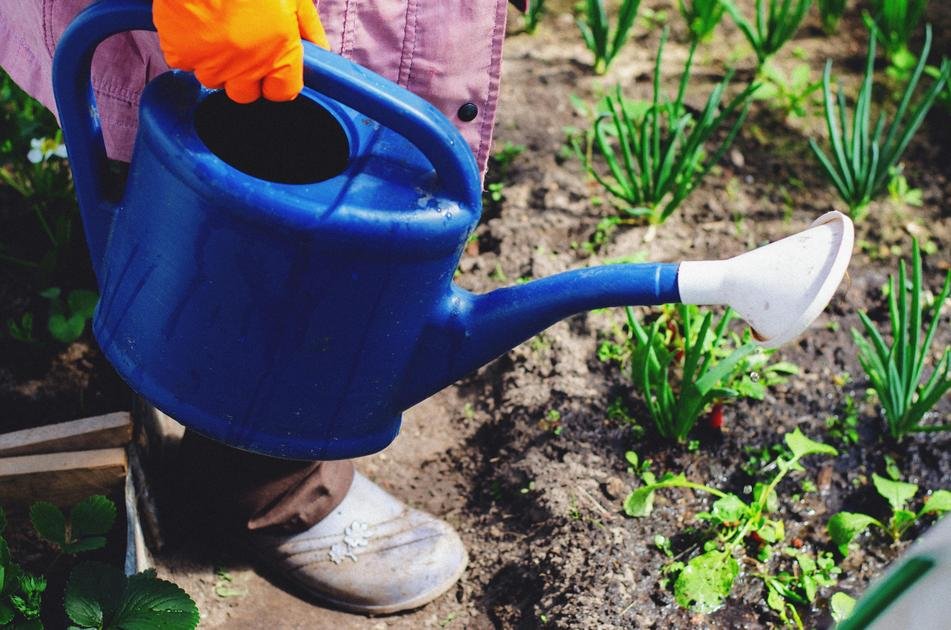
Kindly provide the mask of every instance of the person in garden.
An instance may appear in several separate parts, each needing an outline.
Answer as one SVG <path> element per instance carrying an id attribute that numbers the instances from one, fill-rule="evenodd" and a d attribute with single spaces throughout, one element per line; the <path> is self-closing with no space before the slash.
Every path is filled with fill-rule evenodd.
<path id="1" fill-rule="evenodd" d="M 487 164 L 498 95 L 507 0 L 419 2 L 415 0 L 322 0 L 317 8 L 312 0 L 154 0 L 153 15 L 158 34 L 139 32 L 117 35 L 100 46 L 93 63 L 93 84 L 109 158 L 129 162 L 136 131 L 138 96 L 147 82 L 171 67 L 189 70 L 208 88 L 222 88 L 235 102 L 248 103 L 261 98 L 282 101 L 294 99 L 302 88 L 302 37 L 352 59 L 427 99 L 456 124 L 473 151 L 483 174 Z M 240 451 L 187 431 L 180 447 L 180 477 L 191 502 L 220 528 L 245 536 L 255 556 L 323 600 L 349 610 L 367 613 L 388 613 L 422 606 L 450 588 L 463 572 L 468 558 L 459 536 L 444 520 L 408 507 L 356 471 L 350 461 L 306 462 L 274 459 Z M 55 112 L 51 81 L 52 56 L 58 39 L 73 17 L 91 0 L 0 2 L 0 65 L 21 87 Z M 522 11 L 526 1 L 509 0 Z"/>

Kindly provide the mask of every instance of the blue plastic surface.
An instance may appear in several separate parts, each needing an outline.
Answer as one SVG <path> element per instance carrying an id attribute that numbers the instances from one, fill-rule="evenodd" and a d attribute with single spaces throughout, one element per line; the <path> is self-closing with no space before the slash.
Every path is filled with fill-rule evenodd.
<path id="1" fill-rule="evenodd" d="M 315 183 L 286 184 L 260 179 L 229 165 L 209 149 L 196 128 L 196 112 L 214 95 L 187 73 L 170 72 L 149 83 L 141 99 L 139 129 L 125 193 L 115 204 L 104 198 L 105 154 L 89 81 L 91 52 L 109 34 L 152 27 L 148 1 L 108 0 L 94 4 L 79 15 L 61 39 L 54 62 L 54 85 L 87 237 L 102 294 L 92 326 L 104 353 L 131 387 L 161 409 L 193 429 L 238 448 L 291 459 L 336 459 L 368 454 L 384 448 L 397 435 L 403 411 L 567 315 L 598 307 L 678 301 L 676 264 L 619 265 L 578 270 L 477 296 L 451 282 L 463 249 L 481 211 L 481 182 L 471 151 L 454 126 L 431 105 L 389 81 L 334 54 L 305 44 L 305 98 L 320 106 L 346 138 L 345 168 L 338 174 Z"/>

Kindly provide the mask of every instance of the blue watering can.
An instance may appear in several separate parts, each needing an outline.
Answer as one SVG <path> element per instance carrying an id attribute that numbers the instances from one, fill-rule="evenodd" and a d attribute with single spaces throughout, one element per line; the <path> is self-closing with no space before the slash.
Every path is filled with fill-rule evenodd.
<path id="1" fill-rule="evenodd" d="M 108 199 L 105 151 L 89 77 L 92 55 L 100 41 L 121 31 L 153 29 L 150 3 L 139 0 L 109 0 L 87 7 L 69 27 L 56 49 L 53 74 L 55 94 L 101 298 L 93 320 L 93 330 L 107 358 L 135 391 L 186 426 L 235 447 L 282 458 L 326 460 L 364 455 L 383 449 L 397 436 L 403 411 L 563 318 L 596 307 L 674 302 L 732 304 L 768 344 L 776 345 L 799 334 L 828 303 L 846 268 L 852 247 L 852 224 L 840 213 L 830 213 L 804 232 L 727 261 L 606 266 L 571 271 L 478 296 L 453 285 L 453 274 L 481 212 L 481 180 L 470 149 L 452 124 L 430 104 L 383 78 L 336 55 L 305 43 L 305 90 L 294 103 L 233 104 L 222 92 L 204 89 L 190 73 L 172 71 L 153 80 L 142 93 L 137 139 L 122 199 Z"/>

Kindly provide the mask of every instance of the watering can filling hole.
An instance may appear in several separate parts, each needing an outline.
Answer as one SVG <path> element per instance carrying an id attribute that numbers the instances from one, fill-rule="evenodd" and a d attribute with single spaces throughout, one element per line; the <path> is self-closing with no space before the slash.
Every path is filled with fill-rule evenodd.
<path id="1" fill-rule="evenodd" d="M 195 116 L 196 131 L 207 147 L 221 159 L 233 167 L 251 176 L 272 182 L 290 184 L 308 184 L 327 180 L 343 172 L 347 167 L 350 150 L 348 138 L 341 125 L 329 111 L 312 100 L 300 96 L 289 102 L 275 102 L 260 100 L 250 104 L 238 104 L 229 99 L 224 92 L 217 92 L 208 96 L 198 105 Z"/>

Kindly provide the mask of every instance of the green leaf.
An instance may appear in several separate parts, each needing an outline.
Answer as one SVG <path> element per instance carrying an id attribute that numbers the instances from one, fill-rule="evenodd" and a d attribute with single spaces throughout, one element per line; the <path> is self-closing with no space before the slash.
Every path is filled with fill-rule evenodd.
<path id="1" fill-rule="evenodd" d="M 72 621 L 83 628 L 102 628 L 106 630 L 158 630 L 168 628 L 187 630 L 195 628 L 199 620 L 199 612 L 196 605 L 182 589 L 173 583 L 155 578 L 154 570 L 140 573 L 127 579 L 117 568 L 98 562 L 86 562 L 75 567 L 70 576 L 64 602 L 67 614 Z"/>
<path id="2" fill-rule="evenodd" d="M 63 343 L 71 343 L 81 336 L 85 326 L 86 319 L 80 315 L 73 315 L 68 318 L 59 313 L 51 315 L 48 321 L 48 329 L 53 338 Z"/>
<path id="3" fill-rule="evenodd" d="M 187 593 L 174 583 L 156 578 L 153 572 L 143 572 L 130 577 L 121 607 L 108 627 L 126 630 L 158 630 L 164 628 L 187 630 L 193 629 L 198 625 L 200 617 L 197 606 Z"/>
<path id="4" fill-rule="evenodd" d="M 785 535 L 784 523 L 780 520 L 775 520 L 765 519 L 762 525 L 756 531 L 757 535 L 767 544 L 774 544 L 784 539 Z"/>
<path id="5" fill-rule="evenodd" d="M 38 534 L 45 539 L 62 547 L 66 541 L 66 520 L 64 515 L 60 509 L 51 503 L 45 502 L 37 502 L 32 505 L 30 512 L 31 521 Z"/>
<path id="6" fill-rule="evenodd" d="M 90 536 L 77 541 L 68 543 L 62 547 L 64 553 L 73 554 L 100 549 L 106 546 L 108 540 L 103 536 Z"/>
<path id="7" fill-rule="evenodd" d="M 733 556 L 719 550 L 712 550 L 691 559 L 676 580 L 674 588 L 675 598 L 679 605 L 705 614 L 712 612 L 721 606 L 730 593 L 735 579 L 739 572 L 739 565 Z"/>
<path id="8" fill-rule="evenodd" d="M 71 291 L 68 296 L 67 301 L 71 314 L 80 316 L 87 320 L 92 318 L 95 307 L 98 301 L 98 294 L 93 291 L 79 289 Z"/>
<path id="9" fill-rule="evenodd" d="M 46 299 L 54 300 L 60 297 L 61 293 L 61 289 L 58 287 L 51 287 L 44 290 L 39 293 L 40 296 Z"/>
<path id="10" fill-rule="evenodd" d="M 807 455 L 815 454 L 838 455 L 838 451 L 833 447 L 810 439 L 803 434 L 798 427 L 791 433 L 785 434 L 784 439 L 786 444 L 792 452 L 795 459 L 801 458 Z"/>
<path id="11" fill-rule="evenodd" d="M 4 602 L 0 601 L 0 625 L 5 626 L 12 622 L 15 616 L 15 612 L 13 608 L 9 606 Z"/>
<path id="12" fill-rule="evenodd" d="M 713 503 L 712 510 L 712 516 L 715 521 L 728 525 L 734 526 L 739 524 L 747 515 L 749 511 L 749 506 L 735 495 L 731 494 L 727 494 L 726 496 L 718 499 Z"/>
<path id="13" fill-rule="evenodd" d="M 780 506 L 778 496 L 774 490 L 771 490 L 769 494 L 765 499 L 763 507 L 765 512 L 774 512 L 778 510 Z M 756 482 L 753 491 L 754 502 L 758 503 L 762 500 L 763 494 L 769 486 L 761 482 Z"/>
<path id="14" fill-rule="evenodd" d="M 830 607 L 832 616 L 835 623 L 840 623 L 850 616 L 855 606 L 856 602 L 854 598 L 843 592 L 835 592 L 830 599 Z"/>
<path id="15" fill-rule="evenodd" d="M 862 532 L 870 525 L 882 526 L 878 520 L 866 514 L 847 512 L 839 512 L 829 520 L 827 527 L 831 540 L 837 545 L 840 552 L 843 556 L 848 556 L 849 545 L 856 535 Z"/>
<path id="16" fill-rule="evenodd" d="M 902 509 L 903 510 L 895 510 L 890 520 L 890 526 L 894 536 L 895 535 L 900 536 L 910 525 L 914 523 L 917 517 L 915 513 L 911 511 Z"/>
<path id="17" fill-rule="evenodd" d="M 64 600 L 65 610 L 71 621 L 82 627 L 105 628 L 106 624 L 120 607 L 126 586 L 127 579 L 119 569 L 100 562 L 85 562 L 76 566 L 70 574 Z"/>
<path id="18" fill-rule="evenodd" d="M 947 490 L 937 490 L 932 493 L 925 501 L 920 513 L 922 515 L 930 513 L 935 513 L 940 514 L 951 511 L 951 493 Z"/>
<path id="19" fill-rule="evenodd" d="M 47 584 L 46 578 L 41 576 L 35 576 L 21 571 L 18 577 L 18 584 L 21 595 L 11 595 L 9 599 L 15 608 L 27 619 L 34 619 L 38 617 L 40 613 L 41 601 L 42 595 L 46 588 Z"/>
<path id="20" fill-rule="evenodd" d="M 913 498 L 918 491 L 918 485 L 910 483 L 890 480 L 877 474 L 873 473 L 872 477 L 874 486 L 880 495 L 887 500 L 894 511 L 896 511 L 904 509 L 908 501 Z"/>
<path id="21" fill-rule="evenodd" d="M 74 506 L 70 513 L 71 532 L 74 539 L 90 536 L 101 536 L 107 534 L 113 525 L 117 512 L 114 502 L 102 495 L 92 495 Z"/>
<path id="22" fill-rule="evenodd" d="M 633 517 L 643 517 L 647 516 L 651 513 L 653 505 L 655 486 L 643 486 L 632 491 L 624 501 L 624 510 L 627 515 Z"/>

